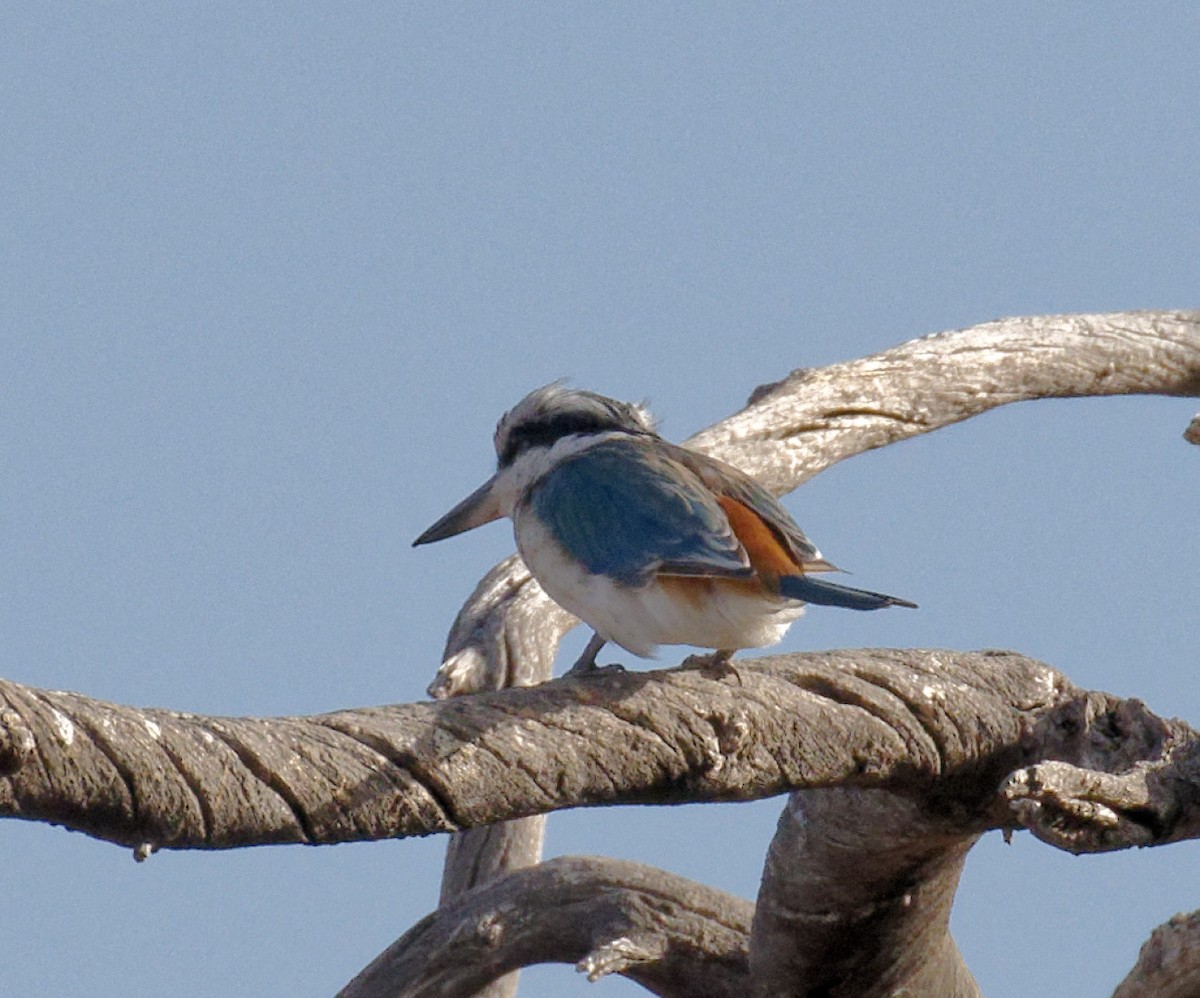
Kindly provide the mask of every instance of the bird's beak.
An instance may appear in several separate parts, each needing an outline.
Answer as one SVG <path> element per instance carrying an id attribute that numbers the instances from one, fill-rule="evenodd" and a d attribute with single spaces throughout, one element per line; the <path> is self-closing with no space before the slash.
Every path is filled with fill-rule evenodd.
<path id="1" fill-rule="evenodd" d="M 494 492 L 495 475 L 479 488 L 423 532 L 412 544 L 416 546 L 443 540 L 500 518 L 503 514 Z"/>

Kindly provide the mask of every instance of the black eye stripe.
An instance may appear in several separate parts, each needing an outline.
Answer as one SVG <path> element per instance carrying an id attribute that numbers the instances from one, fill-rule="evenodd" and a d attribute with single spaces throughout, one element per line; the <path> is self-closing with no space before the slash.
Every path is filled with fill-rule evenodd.
<path id="1" fill-rule="evenodd" d="M 558 440 L 570 435 L 599 433 L 614 430 L 639 433 L 644 431 L 636 430 L 614 416 L 607 417 L 594 413 L 571 412 L 557 414 L 513 427 L 498 460 L 498 466 L 502 468 L 510 464 L 525 450 L 539 446 L 551 446 Z"/>
<path id="2" fill-rule="evenodd" d="M 578 414 L 564 414 L 514 427 L 507 440 L 499 461 L 500 467 L 509 464 L 522 452 L 535 446 L 550 446 L 556 441 L 567 435 L 598 432 L 616 428 L 613 424 L 588 415 Z"/>

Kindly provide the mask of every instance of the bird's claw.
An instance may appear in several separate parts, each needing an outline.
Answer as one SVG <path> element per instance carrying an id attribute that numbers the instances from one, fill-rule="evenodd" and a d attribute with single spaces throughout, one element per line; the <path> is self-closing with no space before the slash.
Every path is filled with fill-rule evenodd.
<path id="1" fill-rule="evenodd" d="M 742 686 L 742 678 L 737 668 L 732 662 L 732 652 L 726 651 L 717 651 L 707 654 L 691 654 L 680 665 L 680 669 L 694 669 L 707 677 L 718 681 L 733 675 Z"/>
<path id="2" fill-rule="evenodd" d="M 564 675 L 579 678 L 596 678 L 626 672 L 625 667 L 618 663 L 611 663 L 603 666 L 590 662 L 580 662 L 572 666 Z"/>

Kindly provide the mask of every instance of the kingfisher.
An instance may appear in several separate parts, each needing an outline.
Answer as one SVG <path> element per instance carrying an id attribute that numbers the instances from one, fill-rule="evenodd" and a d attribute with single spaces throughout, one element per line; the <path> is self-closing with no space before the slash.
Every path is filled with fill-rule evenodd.
<path id="1" fill-rule="evenodd" d="M 637 656 L 651 659 L 659 645 L 687 645 L 714 650 L 705 662 L 723 670 L 736 650 L 776 644 L 809 603 L 861 610 L 917 605 L 894 596 L 856 589 L 813 576 L 838 569 L 826 560 L 772 494 L 737 467 L 663 439 L 645 407 L 556 383 L 535 389 L 499 420 L 494 437 L 498 468 L 491 478 L 420 535 L 413 546 L 443 540 L 505 516 L 512 520 L 517 548 L 533 576 L 554 601 L 589 625 L 595 633 L 570 673 L 597 671 L 596 656 L 609 641 Z"/>

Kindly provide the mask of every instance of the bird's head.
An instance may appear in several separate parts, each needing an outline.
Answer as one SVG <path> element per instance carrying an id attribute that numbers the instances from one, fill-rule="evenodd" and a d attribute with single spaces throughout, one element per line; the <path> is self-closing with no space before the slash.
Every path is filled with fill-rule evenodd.
<path id="1" fill-rule="evenodd" d="M 580 437 L 615 431 L 638 435 L 653 434 L 655 430 L 653 420 L 643 406 L 615 400 L 587 390 L 569 388 L 559 381 L 534 390 L 500 418 L 494 437 L 499 472 L 503 471 L 524 454 L 537 448 L 548 449 L 566 437 Z"/>
<path id="2" fill-rule="evenodd" d="M 495 431 L 494 444 L 497 456 L 497 471 L 491 478 L 418 537 L 413 546 L 444 539 L 510 514 L 516 497 L 550 467 L 555 455 L 564 457 L 571 452 L 573 442 L 585 447 L 588 438 L 601 434 L 655 435 L 654 422 L 644 406 L 618 401 L 587 390 L 570 388 L 558 381 L 534 390 L 500 418 Z M 558 443 L 564 445 L 551 453 Z"/>

